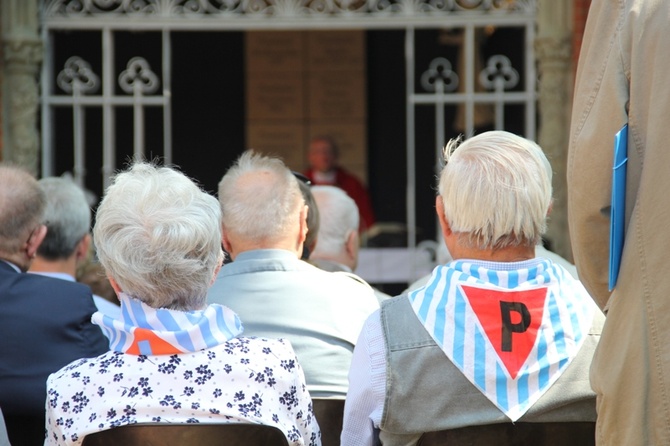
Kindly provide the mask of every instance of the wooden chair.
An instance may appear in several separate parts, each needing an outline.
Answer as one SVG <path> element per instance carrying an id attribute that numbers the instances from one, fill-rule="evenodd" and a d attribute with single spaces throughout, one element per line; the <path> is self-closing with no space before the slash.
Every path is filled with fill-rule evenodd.
<path id="1" fill-rule="evenodd" d="M 288 442 L 284 434 L 280 429 L 267 425 L 236 423 L 234 424 L 142 424 L 126 425 L 87 435 L 83 441 L 83 446 L 288 446 Z"/>
<path id="2" fill-rule="evenodd" d="M 344 404 L 344 399 L 326 399 L 312 398 L 314 413 L 321 431 L 322 446 L 339 446 L 343 422 Z"/>
<path id="3" fill-rule="evenodd" d="M 595 423 L 591 422 L 521 423 L 510 423 L 474 426 L 470 426 L 456 429 L 433 432 L 423 434 L 416 446 L 466 446 L 485 445 L 510 446 L 595 446 Z"/>
<path id="4" fill-rule="evenodd" d="M 40 445 L 44 443 L 45 419 L 44 415 L 40 416 L 20 415 L 10 415 L 4 414 L 4 420 L 10 444 L 19 446 L 22 445 Z"/>

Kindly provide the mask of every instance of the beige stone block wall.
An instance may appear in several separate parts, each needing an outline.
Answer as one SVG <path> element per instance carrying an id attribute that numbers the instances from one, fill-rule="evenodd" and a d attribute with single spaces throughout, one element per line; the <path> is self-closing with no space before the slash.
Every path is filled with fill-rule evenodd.
<path id="1" fill-rule="evenodd" d="M 273 31 L 269 32 L 247 32 L 246 37 L 246 98 L 247 120 L 246 137 L 248 146 L 262 152 L 281 156 L 292 169 L 301 171 L 307 167 L 307 151 L 310 138 L 319 135 L 331 135 L 340 147 L 341 163 L 365 181 L 367 169 L 366 157 L 367 125 L 365 35 L 363 31 Z"/>

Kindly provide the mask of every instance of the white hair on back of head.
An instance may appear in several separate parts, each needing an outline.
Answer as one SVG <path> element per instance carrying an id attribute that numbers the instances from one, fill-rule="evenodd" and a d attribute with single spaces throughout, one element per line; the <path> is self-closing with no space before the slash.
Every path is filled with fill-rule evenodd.
<path id="1" fill-rule="evenodd" d="M 347 238 L 352 231 L 358 231 L 359 225 L 359 212 L 354 200 L 341 189 L 333 186 L 314 186 L 310 189 L 319 209 L 320 225 L 316 246 L 312 255 L 316 258 L 322 255 L 335 255 L 344 251 Z"/>
<path id="2" fill-rule="evenodd" d="M 533 246 L 540 243 L 542 234 L 546 231 L 546 220 L 552 198 L 552 172 L 550 164 L 540 147 L 534 142 L 505 131 L 490 131 L 473 137 L 461 142 L 459 138 L 450 141 L 445 148 L 444 153 L 446 164 L 440 173 L 438 190 L 444 205 L 445 216 L 453 231 L 462 235 L 469 246 L 484 250 L 505 248 L 511 246 Z"/>
<path id="3" fill-rule="evenodd" d="M 100 262 L 125 293 L 144 302 L 153 308 L 167 308 L 185 311 L 201 309 L 205 306 L 207 291 L 216 270 L 223 258 L 221 246 L 220 208 L 216 198 L 203 191 L 191 180 L 183 174 L 171 168 L 159 167 L 146 163 L 136 163 L 129 170 L 117 175 L 112 185 L 108 187 L 97 212 L 94 230 L 94 239 Z"/>
<path id="4" fill-rule="evenodd" d="M 245 240 L 270 245 L 293 231 L 299 224 L 300 206 L 305 203 L 296 178 L 280 159 L 264 155 L 248 150 L 241 155 L 235 163 L 225 174 L 219 184 L 218 196 L 222 211 L 223 230 Z"/>
<path id="5" fill-rule="evenodd" d="M 70 178 L 56 177 L 49 177 L 39 180 L 39 184 L 46 197 L 46 207 L 44 215 L 44 219 L 48 229 L 45 238 L 38 248 L 38 255 L 50 260 L 64 259 L 70 257 L 79 243 L 90 231 L 91 213 L 84 190 L 80 187 Z"/>

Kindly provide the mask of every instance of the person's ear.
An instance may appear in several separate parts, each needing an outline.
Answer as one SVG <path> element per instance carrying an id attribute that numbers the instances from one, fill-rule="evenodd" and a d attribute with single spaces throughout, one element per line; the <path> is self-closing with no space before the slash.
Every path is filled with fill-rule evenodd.
<path id="1" fill-rule="evenodd" d="M 26 243 L 25 252 L 29 259 L 33 259 L 36 255 L 37 251 L 39 247 L 43 241 L 47 233 L 47 225 L 41 224 L 32 231 Z"/>
<path id="2" fill-rule="evenodd" d="M 357 266 L 360 244 L 360 239 L 359 234 L 357 228 L 349 232 L 346 237 L 345 246 L 346 254 L 351 260 L 351 269 L 355 270 Z"/>
<path id="3" fill-rule="evenodd" d="M 224 250 L 233 258 L 233 248 L 225 230 L 225 228 L 222 232 L 222 245 Z"/>
<path id="4" fill-rule="evenodd" d="M 209 285 L 212 286 L 216 280 L 216 279 L 223 265 L 225 254 L 222 249 L 219 258 L 217 267 L 216 267 L 212 278 Z"/>
<path id="5" fill-rule="evenodd" d="M 443 237 L 444 237 L 445 241 L 453 232 L 447 219 L 444 210 L 444 206 L 442 198 L 439 194 L 435 201 L 436 207 L 436 211 L 440 225 Z"/>
<path id="6" fill-rule="evenodd" d="M 117 296 L 118 297 L 123 291 L 118 284 L 115 279 L 108 275 L 107 277 L 110 284 Z"/>
<path id="7" fill-rule="evenodd" d="M 86 259 L 88 257 L 89 249 L 91 241 L 91 234 L 86 234 L 79 242 L 75 248 L 76 262 L 79 262 Z"/>
<path id="8" fill-rule="evenodd" d="M 299 218 L 300 226 L 300 231 L 298 243 L 300 245 L 304 244 L 308 230 L 307 221 L 307 217 L 309 210 L 309 205 L 304 205 L 301 210 Z"/>
<path id="9" fill-rule="evenodd" d="M 358 255 L 359 247 L 359 235 L 357 230 L 350 230 L 346 237 L 345 248 L 348 256 L 353 259 L 357 259 Z"/>

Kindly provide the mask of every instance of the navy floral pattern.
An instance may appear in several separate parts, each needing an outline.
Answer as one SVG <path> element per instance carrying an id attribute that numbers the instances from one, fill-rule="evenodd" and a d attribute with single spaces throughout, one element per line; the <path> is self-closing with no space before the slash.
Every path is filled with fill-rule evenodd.
<path id="1" fill-rule="evenodd" d="M 257 338 L 235 338 L 209 349 L 193 352 L 170 355 L 134 355 L 117 352 L 109 352 L 96 358 L 75 361 L 49 377 L 47 385 L 47 430 L 46 445 L 80 445 L 87 434 L 123 425 L 138 423 L 210 423 L 247 422 L 267 424 L 278 427 L 285 433 L 291 445 L 320 446 L 320 432 L 312 410 L 311 398 L 306 388 L 303 373 L 292 348 L 286 341 Z"/>

